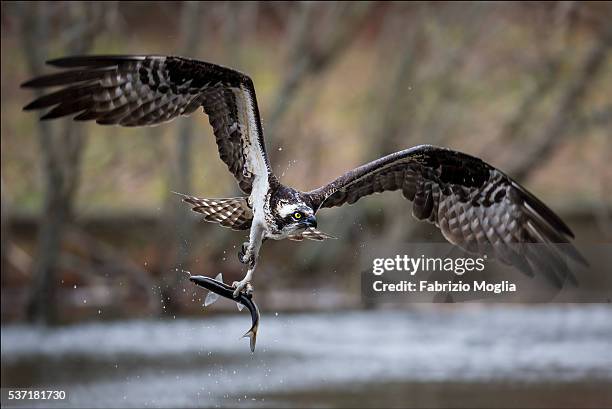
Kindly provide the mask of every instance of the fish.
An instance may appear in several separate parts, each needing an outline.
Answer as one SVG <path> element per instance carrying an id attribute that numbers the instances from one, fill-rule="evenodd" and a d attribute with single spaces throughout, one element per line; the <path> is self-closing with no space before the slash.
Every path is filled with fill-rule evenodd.
<path id="1" fill-rule="evenodd" d="M 238 303 L 246 307 L 250 313 L 252 321 L 252 326 L 243 336 L 243 338 L 249 337 L 250 341 L 250 346 L 251 352 L 255 351 L 256 340 L 260 316 L 259 308 L 252 299 L 252 294 L 243 293 L 239 293 L 238 297 L 234 298 L 233 294 L 235 289 L 223 282 L 220 273 L 216 279 L 199 275 L 191 275 L 189 278 L 193 283 L 210 291 L 205 300 L 205 306 L 210 305 L 218 299 L 218 296 L 222 296 Z"/>

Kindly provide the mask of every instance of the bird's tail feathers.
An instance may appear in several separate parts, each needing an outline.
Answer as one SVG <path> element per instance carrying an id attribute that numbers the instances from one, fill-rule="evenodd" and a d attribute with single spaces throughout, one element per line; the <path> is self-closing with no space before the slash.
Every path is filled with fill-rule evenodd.
<path id="1" fill-rule="evenodd" d="M 250 228 L 252 223 L 253 215 L 252 211 L 245 197 L 226 198 L 206 199 L 173 192 L 182 197 L 183 201 L 192 205 L 192 211 L 203 214 L 205 220 L 211 222 L 220 224 L 221 226 L 230 228 L 234 230 L 246 230 Z"/>

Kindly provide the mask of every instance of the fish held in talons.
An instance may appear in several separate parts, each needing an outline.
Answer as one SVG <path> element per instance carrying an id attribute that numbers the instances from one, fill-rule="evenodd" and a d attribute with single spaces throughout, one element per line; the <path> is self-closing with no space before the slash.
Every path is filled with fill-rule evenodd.
<path id="1" fill-rule="evenodd" d="M 220 296 L 216 293 L 212 291 L 209 291 L 205 299 L 204 303 L 204 307 L 208 307 L 208 306 L 213 304 L 214 303 L 218 300 Z M 223 282 L 222 273 L 219 273 L 215 278 L 216 281 Z"/>
<path id="2" fill-rule="evenodd" d="M 204 276 L 190 276 L 190 281 L 210 291 L 205 300 L 205 306 L 210 305 L 218 299 L 218 296 L 222 296 L 238 303 L 246 307 L 250 311 L 252 322 L 252 327 L 242 336 L 250 338 L 250 350 L 254 353 L 260 314 L 257 306 L 252 299 L 252 294 L 248 293 L 240 292 L 237 297 L 234 297 L 234 288 L 231 286 L 223 283 L 221 275 L 219 274 L 216 279 Z"/>

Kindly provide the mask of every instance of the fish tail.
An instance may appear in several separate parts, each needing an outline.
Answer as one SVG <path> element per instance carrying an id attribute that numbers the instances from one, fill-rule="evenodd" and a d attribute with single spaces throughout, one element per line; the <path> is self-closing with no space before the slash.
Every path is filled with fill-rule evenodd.
<path id="1" fill-rule="evenodd" d="M 250 330 L 243 335 L 243 338 L 247 338 L 247 336 L 250 340 L 250 346 L 251 352 L 254 352 L 256 343 L 257 330 L 257 326 L 253 326 Z"/>

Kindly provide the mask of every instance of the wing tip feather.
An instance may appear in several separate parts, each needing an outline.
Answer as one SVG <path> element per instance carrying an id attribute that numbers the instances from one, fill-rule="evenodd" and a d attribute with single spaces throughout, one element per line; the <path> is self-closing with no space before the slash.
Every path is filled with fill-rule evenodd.
<path id="1" fill-rule="evenodd" d="M 63 68 L 80 67 L 93 67 L 110 66 L 118 64 L 119 62 L 133 60 L 144 60 L 148 56 L 136 55 L 78 55 L 74 56 L 70 56 L 51 59 L 46 61 L 46 64 L 51 66 Z M 153 55 L 148 57 L 154 57 Z"/>
<path id="2" fill-rule="evenodd" d="M 575 238 L 574 234 L 567 224 L 552 210 L 538 198 L 526 189 L 514 181 L 511 181 L 512 187 L 517 189 L 524 203 L 530 206 L 536 214 L 544 220 L 552 227 L 569 238 Z"/>

